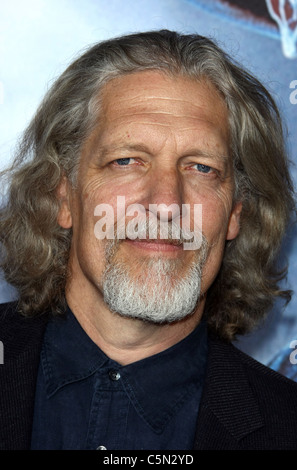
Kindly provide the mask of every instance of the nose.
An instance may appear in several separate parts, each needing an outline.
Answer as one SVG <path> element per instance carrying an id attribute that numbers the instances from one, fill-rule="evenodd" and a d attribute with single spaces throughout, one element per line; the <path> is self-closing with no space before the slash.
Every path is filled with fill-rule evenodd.
<path id="1" fill-rule="evenodd" d="M 148 209 L 155 217 L 161 221 L 173 221 L 181 216 L 181 212 L 183 200 L 183 193 L 182 184 L 178 172 L 175 170 L 165 170 L 157 172 L 151 177 L 149 195 L 148 199 L 149 205 Z"/>

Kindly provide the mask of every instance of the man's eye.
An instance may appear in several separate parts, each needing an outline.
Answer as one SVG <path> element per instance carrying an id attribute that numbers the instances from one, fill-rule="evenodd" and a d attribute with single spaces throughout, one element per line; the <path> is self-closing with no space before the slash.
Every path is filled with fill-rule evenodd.
<path id="1" fill-rule="evenodd" d="M 194 166 L 199 172 L 204 173 L 206 174 L 211 172 L 212 171 L 212 167 L 210 167 L 210 166 L 198 163 L 199 164 L 194 165 Z"/>
<path id="2" fill-rule="evenodd" d="M 120 166 L 127 166 L 132 163 L 134 163 L 135 159 L 133 158 L 119 158 L 121 159 L 116 159 L 113 163 Z"/>

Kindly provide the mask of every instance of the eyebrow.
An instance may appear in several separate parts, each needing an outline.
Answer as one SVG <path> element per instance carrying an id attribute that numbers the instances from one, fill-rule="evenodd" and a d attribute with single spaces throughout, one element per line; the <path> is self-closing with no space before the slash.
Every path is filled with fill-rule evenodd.
<path id="1" fill-rule="evenodd" d="M 98 155 L 103 159 L 116 152 L 131 152 L 135 151 L 148 154 L 148 155 L 152 155 L 151 151 L 145 144 L 139 143 L 134 144 L 114 145 L 101 147 L 98 152 Z M 202 157 L 214 160 L 222 160 L 226 163 L 230 162 L 230 156 L 225 154 L 209 152 L 201 149 L 195 148 L 187 150 L 187 152 L 181 157 Z"/>
<path id="2" fill-rule="evenodd" d="M 98 152 L 99 155 L 103 158 L 104 158 L 115 152 L 136 151 L 144 153 L 151 154 L 151 152 L 146 145 L 142 144 L 127 144 L 123 145 L 118 145 L 101 147 Z"/>
<path id="3" fill-rule="evenodd" d="M 215 159 L 216 160 L 221 159 L 227 162 L 230 160 L 230 155 L 226 154 L 210 152 L 201 149 L 193 148 L 187 151 L 185 156 L 199 156 L 211 159 Z"/>

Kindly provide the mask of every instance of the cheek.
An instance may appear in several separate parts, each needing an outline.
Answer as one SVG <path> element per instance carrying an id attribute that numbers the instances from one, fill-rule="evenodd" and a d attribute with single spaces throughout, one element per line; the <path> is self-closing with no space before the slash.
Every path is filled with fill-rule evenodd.
<path id="1" fill-rule="evenodd" d="M 229 220 L 231 209 L 231 198 L 228 198 L 224 193 L 219 193 L 203 202 L 202 230 L 209 243 L 209 250 L 207 260 L 203 272 L 203 282 L 202 289 L 205 293 L 214 281 L 220 269 L 224 253 Z"/>
<path id="2" fill-rule="evenodd" d="M 202 230 L 208 241 L 211 246 L 214 246 L 218 244 L 223 244 L 225 243 L 228 225 L 228 219 L 226 214 L 224 210 L 220 211 L 218 207 L 212 208 L 208 206 L 207 207 L 203 206 L 202 211 Z"/>
<path id="3" fill-rule="evenodd" d="M 217 245 L 210 247 L 207 259 L 203 269 L 202 284 L 202 293 L 206 293 L 207 291 L 213 283 L 220 269 L 223 257 L 224 250 L 224 246 L 221 244 L 217 244 Z"/>
<path id="4" fill-rule="evenodd" d="M 108 183 L 108 184 L 88 186 L 88 191 L 84 191 L 84 196 L 81 202 L 81 211 L 83 214 L 84 225 L 89 228 L 87 231 L 90 237 L 94 235 L 96 239 L 102 242 L 106 237 L 110 238 L 106 233 L 114 234 L 114 230 L 117 230 L 117 225 L 123 228 L 122 221 L 125 226 L 128 219 L 135 216 L 130 214 L 131 217 L 127 216 L 127 208 L 136 203 L 140 204 L 143 202 L 142 198 L 145 193 L 145 189 L 141 182 L 137 182 L 134 186 L 128 183 L 114 184 Z"/>
<path id="5" fill-rule="evenodd" d="M 116 207 L 118 196 L 125 197 L 126 202 L 129 203 L 139 202 L 142 196 L 145 192 L 145 182 L 142 178 L 116 177 L 109 178 L 94 176 L 81 190 L 81 194 L 83 194 L 83 203 L 87 202 L 95 207 L 98 204 L 107 204 Z"/>
<path id="6" fill-rule="evenodd" d="M 73 236 L 81 252 L 93 251 L 94 259 L 101 255 L 105 248 L 107 241 L 113 238 L 116 223 L 125 218 L 125 214 L 127 205 L 133 202 L 134 197 L 131 193 L 131 185 L 114 186 L 109 184 L 99 184 L 93 183 L 84 188 L 81 192 L 73 222 Z"/>
<path id="7" fill-rule="evenodd" d="M 231 209 L 231 197 L 222 192 L 217 193 L 213 193 L 201 198 L 202 210 L 202 230 L 210 245 L 223 244 L 225 243 Z"/>

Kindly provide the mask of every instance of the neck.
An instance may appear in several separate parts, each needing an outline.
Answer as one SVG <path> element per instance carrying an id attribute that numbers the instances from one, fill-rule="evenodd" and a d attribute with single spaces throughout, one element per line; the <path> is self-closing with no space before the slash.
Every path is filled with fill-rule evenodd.
<path id="1" fill-rule="evenodd" d="M 86 305 L 84 298 L 83 307 L 81 304 L 81 299 L 69 289 L 66 296 L 70 308 L 84 330 L 96 345 L 110 358 L 123 365 L 135 362 L 158 353 L 172 346 L 182 340 L 195 329 L 201 318 L 205 301 L 203 299 L 194 313 L 180 321 L 166 324 L 155 324 L 136 319 L 127 318 L 111 312 L 104 303 L 103 300 Z M 78 293 L 79 289 L 74 292 Z"/>

